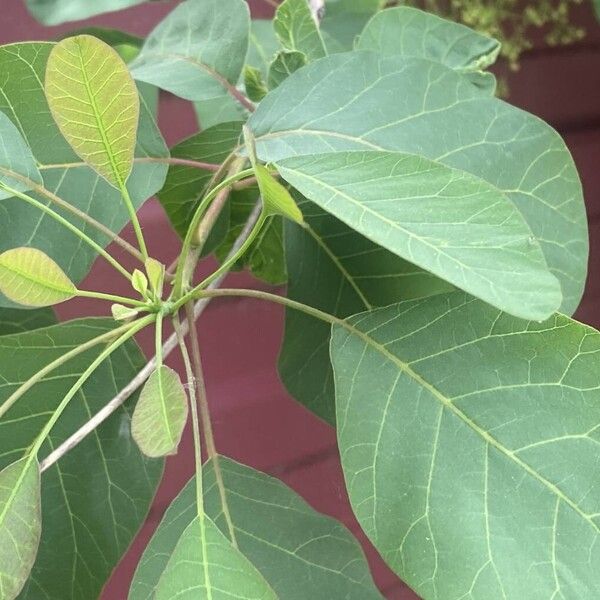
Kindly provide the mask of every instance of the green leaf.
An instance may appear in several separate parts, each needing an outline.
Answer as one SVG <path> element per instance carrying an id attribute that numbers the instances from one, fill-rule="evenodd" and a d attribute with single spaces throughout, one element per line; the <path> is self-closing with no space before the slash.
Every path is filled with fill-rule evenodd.
<path id="1" fill-rule="evenodd" d="M 0 111 L 0 138 L 3 142 L 0 146 L 0 186 L 4 184 L 18 191 L 25 192 L 31 190 L 32 184 L 42 184 L 42 178 L 30 149 L 27 145 L 16 126 L 12 122 L 4 113 Z M 12 195 L 0 187 L 0 200 L 8 198 Z"/>
<path id="2" fill-rule="evenodd" d="M 12 600 L 18 596 L 26 581 L 33 566 L 38 548 L 41 532 L 40 474 L 37 459 L 26 456 L 0 471 L 0 593 L 3 600 Z"/>
<path id="3" fill-rule="evenodd" d="M 560 137 L 542 121 L 495 98 L 486 97 L 462 75 L 438 63 L 410 57 L 380 57 L 370 52 L 358 51 L 352 53 L 327 57 L 296 72 L 263 100 L 249 121 L 255 137 L 258 157 L 264 162 L 274 162 L 290 156 L 354 150 L 390 150 L 416 154 L 468 172 L 487 181 L 509 196 L 522 213 L 542 247 L 548 266 L 561 282 L 564 300 L 560 310 L 572 312 L 580 300 L 586 275 L 588 247 L 587 224 L 581 186 L 573 160 Z M 407 90 L 399 98 L 397 90 Z"/>
<path id="4" fill-rule="evenodd" d="M 386 306 L 405 299 L 421 298 L 451 290 L 452 286 L 368 240 L 316 205 L 295 193 L 296 199 L 305 219 L 305 226 L 301 227 L 289 221 L 285 225 L 285 254 L 288 277 L 287 297 L 342 318 L 376 307 Z M 329 354 L 330 325 L 297 310 L 286 309 L 285 333 L 278 364 L 281 378 L 290 394 L 328 423 L 335 424 L 333 376 Z"/>
<path id="5" fill-rule="evenodd" d="M 145 263 L 146 273 L 147 271 L 150 288 L 154 293 L 156 298 L 162 298 L 165 273 L 165 265 L 153 258 L 148 258 Z"/>
<path id="6" fill-rule="evenodd" d="M 268 85 L 271 90 L 278 87 L 287 77 L 300 68 L 307 64 L 307 59 L 304 53 L 296 51 L 281 51 L 276 56 L 269 68 L 268 77 Z"/>
<path id="7" fill-rule="evenodd" d="M 283 48 L 289 51 L 296 51 L 304 53 L 310 62 L 325 56 L 327 52 L 318 27 L 311 13 L 307 0 L 284 0 L 277 9 L 273 23 L 274 30 Z"/>
<path id="8" fill-rule="evenodd" d="M 60 39 L 82 35 L 87 35 L 92 36 L 115 48 L 126 46 L 134 47 L 139 49 L 143 44 L 143 38 L 121 30 L 102 27 L 91 26 L 84 27 L 69 31 L 69 33 L 61 37 Z"/>
<path id="9" fill-rule="evenodd" d="M 327 0 L 325 13 L 321 23 L 321 32 L 329 53 L 351 51 L 354 47 L 355 41 L 373 14 L 382 8 L 386 1 L 379 0 Z"/>
<path id="10" fill-rule="evenodd" d="M 0 46 L 0 110 L 6 113 L 31 149 L 42 175 L 45 187 L 79 209 L 84 211 L 117 233 L 129 220 L 129 214 L 117 190 L 79 159 L 60 133 L 49 111 L 43 88 L 47 59 L 54 44 L 37 42 Z M 97 254 L 61 225 L 40 214 L 39 210 L 18 199 L 2 200 L 4 218 L 0 224 L 0 251 L 33 243 L 58 263 L 73 282 L 78 282 L 86 275 Z M 136 208 L 161 188 L 167 171 L 167 165 L 154 162 L 154 158 L 168 157 L 168 151 L 146 104 L 142 98 L 134 167 L 126 185 Z M 63 216 L 82 229 L 98 243 L 104 246 L 108 244 L 108 239 L 70 214 L 60 211 Z M 0 296 L 0 306 L 14 306 L 5 298 Z M 34 194 L 38 199 L 47 203 L 47 198 Z"/>
<path id="11" fill-rule="evenodd" d="M 53 311 L 49 308 L 45 308 L 33 310 L 25 310 L 4 308 L 0 310 L 0 336 L 28 331 L 51 325 L 56 322 Z"/>
<path id="12" fill-rule="evenodd" d="M 369 22 L 363 31 L 357 43 L 358 49 L 375 51 L 381 55 L 397 55 L 417 57 L 439 62 L 459 72 L 469 74 L 474 83 L 493 92 L 495 88 L 495 78 L 490 74 L 481 72 L 494 63 L 500 51 L 500 44 L 497 40 L 477 32 L 465 26 L 410 7 L 398 7 L 379 12 Z"/>
<path id="13" fill-rule="evenodd" d="M 268 89 L 264 80 L 261 72 L 256 68 L 246 65 L 244 68 L 244 84 L 247 96 L 254 102 L 260 102 L 265 97 L 268 92 Z"/>
<path id="14" fill-rule="evenodd" d="M 372 241 L 403 258 L 501 309 L 523 318 L 543 320 L 557 310 L 562 300 L 559 283 L 548 270 L 540 247 L 522 216 L 508 197 L 495 187 L 469 174 L 417 156 L 391 152 L 357 151 L 332 153 L 286 159 L 277 163 L 281 176 L 308 198 Z"/>
<path id="15" fill-rule="evenodd" d="M 592 599 L 600 595 L 600 499 L 598 449 L 600 420 L 599 379 L 600 333 L 559 314 L 540 324 L 515 319 L 459 292 L 401 304 L 351 317 L 345 326 L 335 326 L 330 347 L 335 376 L 339 449 L 351 502 L 360 524 L 389 565 L 423 598 L 472 598 L 478 600 L 572 598 Z"/>
<path id="16" fill-rule="evenodd" d="M 236 538 L 240 551 L 255 565 L 279 597 L 286 600 L 304 600 L 309 597 L 318 600 L 329 600 L 342 597 L 348 600 L 374 600 L 381 597 L 373 584 L 365 558 L 359 545 L 346 528 L 335 520 L 316 512 L 299 496 L 281 482 L 260 472 L 221 456 L 219 461 Z M 129 600 L 149 600 L 154 597 L 155 587 L 182 533 L 196 516 L 195 495 L 195 482 L 193 478 L 171 504 L 154 536 L 146 548 L 136 572 L 129 595 Z M 229 534 L 223 514 L 212 461 L 204 467 L 205 507 L 208 515 L 224 534 Z"/>
<path id="17" fill-rule="evenodd" d="M 596 15 L 599 21 L 600 21 L 600 0 L 593 0 L 593 4 L 595 9 Z"/>
<path id="18" fill-rule="evenodd" d="M 181 165 L 172 165 L 169 169 L 165 184 L 159 195 L 159 199 L 177 233 L 184 238 L 194 213 L 214 173 L 210 171 Z M 242 122 L 234 122 L 221 124 L 205 130 L 183 141 L 174 147 L 171 152 L 173 157 L 218 164 L 222 163 L 239 144 Z M 227 231 L 227 219 L 218 223 L 216 233 L 212 235 L 207 246 L 212 248 L 223 238 Z"/>
<path id="19" fill-rule="evenodd" d="M 272 590 L 257 570 L 252 565 L 229 541 L 210 519 L 203 517 L 196 517 L 188 526 L 180 538 L 158 583 L 155 596 L 156 600 L 171 600 L 176 597 L 184 599 L 211 598 L 219 599 L 234 598 L 242 598 L 249 600 L 264 600 L 277 598 Z"/>
<path id="20" fill-rule="evenodd" d="M 21 596 L 21 600 L 86 600 L 99 597 L 101 589 L 127 549 L 144 520 L 162 474 L 162 461 L 145 459 L 130 436 L 130 413 L 136 398 L 132 398 L 97 429 L 44 473 L 42 480 L 42 505 L 44 526 L 36 564 Z M 84 319 L 35 331 L 0 337 L 0 404 L 41 368 L 83 343 L 114 328 L 116 324 L 110 319 Z M 23 396 L 0 420 L 0 469 L 19 458 L 39 433 L 67 391 L 103 348 L 99 346 L 80 355 L 50 374 Z M 135 343 L 129 342 L 101 365 L 66 410 L 39 453 L 45 457 L 109 402 L 132 378 L 146 362 Z"/>
<path id="21" fill-rule="evenodd" d="M 187 0 L 175 8 L 149 35 L 139 55 L 130 65 L 132 75 L 138 80 L 150 83 L 186 99 L 196 101 L 220 98 L 232 87 L 236 85 L 241 74 L 248 45 L 250 21 L 247 3 L 242 0 Z"/>
<path id="22" fill-rule="evenodd" d="M 286 282 L 287 278 L 283 246 L 283 217 L 275 216 L 269 218 L 248 250 L 233 269 L 242 269 L 247 266 L 255 277 L 272 285 L 280 285 Z M 224 241 L 216 250 L 216 255 L 220 262 L 224 261 L 233 244 L 241 232 L 259 197 L 259 193 L 257 187 L 253 187 L 235 192 L 232 197 L 230 215 L 230 227 Z"/>
<path id="23" fill-rule="evenodd" d="M 8 250 L 0 254 L 0 291 L 11 300 L 22 305 L 36 307 L 49 306 L 63 302 L 75 296 L 77 291 L 74 285 L 56 263 L 42 252 L 34 248 L 23 247 Z"/>
<path id="24" fill-rule="evenodd" d="M 139 99 L 137 89 L 124 62 L 113 48 L 93 36 L 82 35 L 63 40 L 54 47 L 48 59 L 45 84 L 46 94 L 51 112 L 63 135 L 78 155 L 110 183 L 119 189 L 123 186 L 132 170 L 139 114 Z"/>
<path id="25" fill-rule="evenodd" d="M 163 365 L 152 373 L 145 385 L 141 393 L 132 418 L 132 435 L 142 452 L 148 457 L 160 457 L 176 453 L 187 419 L 188 413 L 187 396 L 177 372 Z"/>
<path id="26" fill-rule="evenodd" d="M 287 189 L 271 174 L 267 168 L 260 164 L 254 164 L 254 170 L 260 192 L 265 214 L 270 215 L 279 215 L 301 224 L 303 220 L 302 214 Z"/>
<path id="27" fill-rule="evenodd" d="M 275 55 L 281 48 L 280 44 L 273 27 L 273 21 L 265 19 L 253 19 L 251 23 L 249 42 L 248 55 L 246 59 L 247 64 L 259 69 L 265 78 L 268 73 L 269 67 Z"/>
<path id="28" fill-rule="evenodd" d="M 34 17 L 46 25 L 57 25 L 69 21 L 82 20 L 100 14 L 107 12 L 120 10 L 143 3 L 147 0 L 94 0 L 94 3 L 87 0 L 26 0 L 26 5 Z"/>
<path id="29" fill-rule="evenodd" d="M 132 274 L 132 285 L 133 289 L 139 293 L 142 297 L 146 297 L 148 290 L 148 280 L 146 276 L 143 272 L 138 269 L 135 269 Z"/>

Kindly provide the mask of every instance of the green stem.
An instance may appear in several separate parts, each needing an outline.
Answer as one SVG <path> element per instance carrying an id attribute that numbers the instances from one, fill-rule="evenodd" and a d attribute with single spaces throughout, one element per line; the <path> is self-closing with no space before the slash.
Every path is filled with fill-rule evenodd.
<path id="1" fill-rule="evenodd" d="M 130 281 L 132 277 L 130 273 L 101 246 L 70 222 L 59 214 L 41 202 L 28 195 L 0 182 L 0 187 L 12 195 L 21 199 L 34 206 L 50 216 L 69 230 L 86 243 L 105 259 L 120 273 Z"/>
<path id="2" fill-rule="evenodd" d="M 200 291 L 204 289 L 223 274 L 230 270 L 235 263 L 246 253 L 256 238 L 266 221 L 267 217 L 263 212 L 259 217 L 254 227 L 248 237 L 237 251 L 221 264 L 219 268 L 206 278 L 199 284 L 191 290 L 183 295 L 175 304 L 175 310 L 179 309 L 191 299 L 195 297 Z"/>
<path id="3" fill-rule="evenodd" d="M 156 319 L 155 315 L 149 315 L 144 318 L 129 324 L 125 333 L 112 343 L 104 350 L 98 356 L 82 374 L 66 394 L 61 402 L 32 445 L 31 456 L 35 457 L 45 440 L 60 417 L 72 399 L 97 368 L 116 350 L 136 334 Z"/>
<path id="4" fill-rule="evenodd" d="M 114 303 L 118 303 L 128 305 L 135 307 L 144 308 L 148 307 L 147 303 L 127 297 L 105 293 L 94 291 L 77 289 L 76 296 L 96 299 L 110 301 Z"/>
<path id="5" fill-rule="evenodd" d="M 149 258 L 147 247 L 136 211 L 125 183 L 123 182 L 120 187 L 121 194 L 129 213 L 138 243 L 144 262 Z"/>
<path id="6" fill-rule="evenodd" d="M 126 331 L 132 326 L 128 323 L 116 329 L 111 330 L 76 347 L 67 353 L 60 356 L 36 373 L 18 388 L 0 407 L 0 418 L 4 416 L 19 399 L 48 374 L 77 356 L 98 345 L 104 342 L 114 338 L 114 336 Z"/>
<path id="7" fill-rule="evenodd" d="M 196 490 L 197 511 L 200 518 L 201 526 L 204 529 L 204 503 L 203 494 L 202 461 L 200 429 L 196 398 L 196 389 L 194 383 L 194 375 L 188 350 L 186 346 L 184 337 L 178 315 L 176 313 L 173 320 L 181 353 L 184 363 L 188 385 L 187 387 L 189 395 L 190 407 L 192 418 L 192 423 L 194 443 L 194 447 Z M 194 326 L 193 321 L 188 324 L 190 328 Z"/>
<path id="8" fill-rule="evenodd" d="M 185 278 L 192 276 L 187 271 L 189 264 L 188 258 L 200 220 L 210 204 L 219 193 L 222 190 L 228 187 L 233 183 L 253 175 L 253 169 L 246 169 L 227 178 L 210 190 L 198 206 L 189 225 L 182 247 L 175 275 L 173 294 L 173 298 L 178 298 L 182 295 Z"/>
<path id="9" fill-rule="evenodd" d="M 155 364 L 156 371 L 160 369 L 163 363 L 162 336 L 163 338 L 163 316 L 162 312 L 158 312 L 155 324 L 155 353 L 156 365 Z"/>

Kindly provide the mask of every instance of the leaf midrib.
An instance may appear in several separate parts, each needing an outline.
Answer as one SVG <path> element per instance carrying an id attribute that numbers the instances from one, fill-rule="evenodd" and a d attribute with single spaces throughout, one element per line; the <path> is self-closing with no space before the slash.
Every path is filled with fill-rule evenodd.
<path id="1" fill-rule="evenodd" d="M 427 381 L 406 363 L 368 335 L 360 330 L 350 322 L 340 320 L 337 324 L 359 338 L 366 344 L 371 347 L 397 366 L 400 370 L 425 389 L 455 416 L 460 419 L 486 442 L 519 466 L 540 483 L 549 489 L 558 499 L 563 501 L 574 510 L 587 522 L 592 526 L 596 533 L 600 534 L 600 527 L 572 500 L 566 494 L 527 463 L 518 457 L 510 450 L 476 423 L 466 414 L 453 404 L 452 400 L 448 398 L 432 384 Z"/>

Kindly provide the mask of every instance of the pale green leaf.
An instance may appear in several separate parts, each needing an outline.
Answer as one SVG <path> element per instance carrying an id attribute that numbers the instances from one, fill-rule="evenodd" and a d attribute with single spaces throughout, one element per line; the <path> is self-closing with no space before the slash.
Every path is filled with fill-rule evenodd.
<path id="1" fill-rule="evenodd" d="M 133 289 L 137 291 L 142 297 L 146 296 L 148 289 L 148 280 L 145 274 L 141 271 L 139 269 L 135 269 L 132 274 L 132 285 Z"/>
<path id="2" fill-rule="evenodd" d="M 357 43 L 357 49 L 372 50 L 382 55 L 397 55 L 417 57 L 439 62 L 468 76 L 474 84 L 492 93 L 495 91 L 495 79 L 493 74 L 481 72 L 494 63 L 500 51 L 500 44 L 497 40 L 477 32 L 465 26 L 410 7 L 398 7 L 381 11 L 370 20 L 364 29 Z"/>
<path id="3" fill-rule="evenodd" d="M 342 318 L 376 307 L 386 306 L 402 300 L 425 297 L 452 290 L 451 285 L 382 248 L 350 228 L 327 212 L 298 194 L 294 194 L 305 220 L 305 226 L 301 227 L 289 221 L 285 225 L 285 254 L 288 277 L 287 297 Z M 335 424 L 333 376 L 329 354 L 330 326 L 298 310 L 286 309 L 284 338 L 279 359 L 279 374 L 288 391 L 300 402 L 329 423 Z"/>
<path id="4" fill-rule="evenodd" d="M 229 598 L 244 598 L 244 600 L 276 600 L 276 595 L 261 575 L 239 550 L 233 547 L 230 542 L 212 521 L 207 517 L 195 517 L 187 527 L 181 536 L 156 587 L 155 600 L 161 600 L 210 598 L 216 600 L 225 600 Z"/>
<path id="5" fill-rule="evenodd" d="M 129 214 L 117 190 L 79 159 L 60 133 L 50 113 L 44 92 L 43 83 L 47 60 L 53 44 L 40 42 L 14 44 L 0 47 L 0 110 L 7 114 L 31 149 L 39 168 L 46 188 L 56 193 L 67 202 L 90 215 L 116 233 L 121 231 L 129 219 Z M 62 226 L 18 198 L 2 199 L 3 218 L 0 224 L 0 251 L 33 243 L 59 264 L 73 282 L 80 282 L 97 256 L 95 251 Z M 154 160 L 168 156 L 168 151 L 155 124 L 150 110 L 142 97 L 134 166 L 127 185 L 133 204 L 138 207 L 162 187 L 168 166 Z M 83 230 L 98 243 L 104 246 L 109 243 L 109 239 L 68 212 L 60 212 L 64 217 Z M 0 295 L 0 306 L 15 306 L 12 302 Z M 33 193 L 38 200 L 48 203 L 48 199 Z"/>
<path id="6" fill-rule="evenodd" d="M 57 264 L 44 253 L 34 248 L 23 247 L 8 250 L 0 254 L 0 291 L 11 300 L 22 305 L 36 307 L 50 306 L 67 300 L 75 296 L 77 291 L 74 285 Z"/>
<path id="7" fill-rule="evenodd" d="M 201 131 L 226 123 L 242 121 L 247 119 L 248 113 L 244 107 L 228 93 L 226 93 L 218 97 L 198 102 L 194 102 L 194 108 Z"/>
<path id="8" fill-rule="evenodd" d="M 276 56 L 269 68 L 268 77 L 268 83 L 270 90 L 278 87 L 287 77 L 300 68 L 307 64 L 307 59 L 304 53 L 296 51 L 281 51 Z"/>
<path id="9" fill-rule="evenodd" d="M 63 135 L 78 155 L 90 166 L 117 188 L 123 187 L 132 170 L 139 117 L 139 99 L 137 89 L 124 62 L 114 49 L 98 39 L 87 34 L 61 40 L 52 50 L 48 59 L 45 83 L 46 94 L 51 112 Z"/>
<path id="10" fill-rule="evenodd" d="M 307 0 L 284 0 L 277 9 L 273 23 L 274 30 L 283 48 L 289 51 L 296 51 L 304 53 L 310 61 L 318 59 L 327 54 L 319 29 L 313 17 Z"/>
<path id="11" fill-rule="evenodd" d="M 259 69 L 248 65 L 244 66 L 244 86 L 248 97 L 255 102 L 260 102 L 268 92 L 267 86 Z"/>
<path id="12" fill-rule="evenodd" d="M 154 292 L 156 298 L 162 298 L 165 273 L 165 266 L 159 261 L 152 258 L 148 258 L 145 263 L 146 272 L 147 272 L 150 285 L 150 289 Z"/>
<path id="13" fill-rule="evenodd" d="M 265 214 L 270 215 L 280 215 L 299 223 L 303 222 L 302 214 L 298 208 L 295 201 L 291 196 L 288 190 L 271 174 L 267 168 L 260 164 L 255 164 L 254 169 L 255 175 L 257 179 Z"/>
<path id="14" fill-rule="evenodd" d="M 349 51 L 353 49 L 357 38 L 371 17 L 385 5 L 385 0 L 326 0 L 324 17 L 321 22 L 321 31 L 328 53 Z"/>
<path id="15" fill-rule="evenodd" d="M 492 185 L 467 173 L 417 156 L 392 152 L 357 151 L 332 153 L 286 159 L 276 163 L 281 176 L 308 198 L 372 241 L 403 258 L 501 309 L 523 318 L 542 320 L 549 317 L 560 305 L 562 298 L 558 281 L 548 270 L 540 247 L 522 216 L 508 197 Z"/>
<path id="16" fill-rule="evenodd" d="M 258 157 L 265 162 L 273 162 L 291 156 L 353 150 L 391 150 L 417 154 L 468 172 L 487 181 L 510 197 L 522 213 L 542 247 L 548 266 L 561 282 L 564 300 L 560 310 L 572 312 L 580 300 L 586 276 L 588 247 L 587 223 L 579 178 L 573 161 L 561 138 L 548 126 L 538 119 L 495 98 L 486 97 L 462 75 L 440 64 L 417 58 L 394 56 L 380 57 L 370 52 L 358 51 L 328 57 L 297 71 L 265 98 L 249 120 L 255 138 Z"/>
<path id="17" fill-rule="evenodd" d="M 116 321 L 131 321 L 139 314 L 140 310 L 136 308 L 129 306 L 125 306 L 117 303 L 111 304 L 111 313 L 113 317 Z"/>
<path id="18" fill-rule="evenodd" d="M 239 549 L 260 572 L 281 599 L 290 600 L 331 600 L 339 597 L 348 600 L 374 600 L 381 597 L 373 584 L 365 558 L 358 543 L 344 526 L 332 519 L 316 512 L 295 492 L 276 479 L 224 457 L 218 457 L 229 509 Z M 196 515 L 195 481 L 193 477 L 170 506 L 154 536 L 147 547 L 136 572 L 129 595 L 129 600 L 149 600 L 154 597 L 155 587 L 182 533 Z M 223 515 L 221 501 L 215 478 L 214 463 L 210 462 L 204 466 L 205 506 L 208 515 L 224 534 L 228 536 L 228 527 Z"/>
<path id="19" fill-rule="evenodd" d="M 248 6 L 244 0 L 187 0 L 175 8 L 149 35 L 137 58 L 130 65 L 132 75 L 138 80 L 150 83 L 184 98 L 195 101 L 221 98 L 231 87 L 236 85 L 241 74 L 248 46 L 250 22 Z"/>
<path id="20" fill-rule="evenodd" d="M 27 145 L 16 126 L 12 122 L 4 113 L 0 111 L 0 201 L 13 195 L 1 188 L 2 184 L 6 185 L 15 190 L 23 192 L 28 191 L 36 184 L 42 184 L 42 178 L 30 149 Z"/>
<path id="21" fill-rule="evenodd" d="M 120 10 L 143 3 L 147 0 L 93 0 L 93 3 L 88 0 L 26 0 L 26 4 L 28 8 L 35 17 L 45 25 L 56 25 L 65 22 L 85 19 L 102 13 Z"/>
<path id="22" fill-rule="evenodd" d="M 335 376 L 339 449 L 349 494 L 357 519 L 388 564 L 424 599 L 447 598 L 546 600 L 550 598 L 592 600 L 600 595 L 600 466 L 598 462 L 600 419 L 600 333 L 559 314 L 540 324 L 516 319 L 459 292 L 417 301 L 410 301 L 352 317 L 344 326 L 335 326 L 330 347 Z"/>
<path id="23" fill-rule="evenodd" d="M 0 336 L 28 331 L 51 325 L 56 322 L 52 309 L 46 308 L 30 310 L 2 308 L 0 311 Z"/>
<path id="24" fill-rule="evenodd" d="M 28 577 L 35 560 L 41 533 L 40 473 L 38 463 L 35 457 L 27 456 L 0 470 L 0 597 L 4 600 L 12 600 L 18 596 Z"/>
<path id="25" fill-rule="evenodd" d="M 273 29 L 273 21 L 264 19 L 253 19 L 251 22 L 248 53 L 246 63 L 260 70 L 266 78 L 269 66 L 277 52 L 281 49 L 279 41 Z"/>
<path id="26" fill-rule="evenodd" d="M 99 597 L 101 589 L 129 546 L 144 520 L 162 474 L 162 461 L 145 459 L 130 436 L 130 417 L 135 395 L 90 435 L 45 472 L 42 479 L 42 508 L 44 525 L 36 563 L 20 600 L 88 600 Z M 115 328 L 115 322 L 110 319 L 85 319 L 24 333 L 0 337 L 0 404 L 40 369 L 85 342 Z M 72 360 L 46 377 L 22 397 L 0 420 L 0 469 L 21 457 L 36 437 L 68 390 L 103 348 L 99 346 Z M 135 343 L 129 342 L 100 366 L 66 410 L 42 447 L 40 456 L 47 456 L 109 402 L 136 374 L 146 361 Z"/>
<path id="27" fill-rule="evenodd" d="M 188 411 L 187 396 L 177 372 L 163 365 L 152 373 L 142 390 L 132 418 L 132 436 L 144 454 L 150 457 L 160 457 L 176 453 L 187 419 Z"/>

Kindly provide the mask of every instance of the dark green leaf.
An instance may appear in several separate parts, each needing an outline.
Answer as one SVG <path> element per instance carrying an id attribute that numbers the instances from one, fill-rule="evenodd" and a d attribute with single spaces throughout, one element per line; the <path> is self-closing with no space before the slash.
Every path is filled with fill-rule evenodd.
<path id="1" fill-rule="evenodd" d="M 335 376 L 339 448 L 350 498 L 360 524 L 390 566 L 423 598 L 471 598 L 478 600 L 573 598 L 592 600 L 600 595 L 600 466 L 597 459 L 600 427 L 599 377 L 600 334 L 560 314 L 541 324 L 518 320 L 460 292 L 417 301 L 410 301 L 349 318 L 346 326 L 335 326 L 330 347 Z"/>
<path id="2" fill-rule="evenodd" d="M 38 42 L 0 46 L 0 111 L 4 111 L 19 129 L 40 167 L 45 187 L 118 233 L 130 218 L 118 192 L 78 158 L 61 135 L 50 114 L 43 90 L 43 81 L 48 55 L 54 44 Z M 2 201 L 3 213 L 0 241 L 0 251 L 9 248 L 29 245 L 35 234 L 35 245 L 55 260 L 76 284 L 85 276 L 96 257 L 95 252 L 60 224 L 55 222 L 21 200 L 12 198 Z M 152 162 L 152 158 L 168 156 L 168 151 L 146 105 L 142 100 L 135 164 L 127 185 L 135 207 L 139 206 L 162 187 L 167 169 L 166 165 Z M 107 245 L 108 239 L 86 225 L 85 232 L 100 244 Z M 60 214 L 82 228 L 82 222 L 69 213 Z M 5 298 L 0 298 L 0 306 L 12 306 Z M 41 201 L 48 202 L 44 197 L 38 196 Z"/>
<path id="3" fill-rule="evenodd" d="M 279 481 L 248 467 L 220 456 L 220 464 L 237 542 L 241 551 L 259 570 L 280 598 L 287 600 L 331 600 L 335 598 L 350 600 L 374 600 L 381 597 L 374 586 L 361 548 L 345 527 L 332 519 L 316 512 L 294 492 Z M 171 505 L 147 548 L 137 569 L 128 600 L 151 600 L 156 585 L 180 536 L 196 515 L 195 496 L 195 483 L 193 478 Z M 226 536 L 228 529 L 222 511 L 212 463 L 208 463 L 204 470 L 205 504 L 207 514 Z"/>
<path id="4" fill-rule="evenodd" d="M 274 30 L 283 48 L 289 51 L 296 51 L 304 53 L 310 61 L 318 59 L 327 54 L 319 29 L 312 15 L 307 0 L 285 0 L 278 6 L 273 23 Z"/>
<path id="5" fill-rule="evenodd" d="M 54 324 L 56 321 L 53 311 L 48 308 L 32 310 L 25 310 L 4 308 L 0 310 L 0 336 L 29 331 Z"/>
<path id="6" fill-rule="evenodd" d="M 144 520 L 162 472 L 162 462 L 146 460 L 139 452 L 130 435 L 130 403 L 126 403 L 93 433 L 46 472 L 42 477 L 43 530 L 39 553 L 32 574 L 21 596 L 22 600 L 89 600 L 97 596 Z M 44 366 L 84 342 L 113 328 L 115 323 L 108 319 L 87 319 L 0 338 L 0 403 Z M 33 441 L 67 391 L 102 348 L 97 347 L 80 355 L 50 374 L 23 396 L 0 421 L 0 468 L 17 459 Z M 100 409 L 128 383 L 145 361 L 135 344 L 128 343 L 101 366 L 72 401 L 42 448 L 41 456 L 47 455 Z"/>
<path id="7" fill-rule="evenodd" d="M 36 458 L 28 455 L 0 470 L 0 592 L 2 600 L 12 600 L 18 596 L 28 577 L 35 560 L 38 548 L 41 531 L 40 469 Z"/>
<path id="8" fill-rule="evenodd" d="M 195 101 L 208 100 L 222 97 L 229 87 L 236 85 L 241 74 L 248 45 L 250 22 L 248 6 L 244 0 L 187 0 L 175 8 L 149 35 L 140 53 L 130 66 L 133 75 L 136 79 L 150 83 L 184 98 Z"/>
<path id="9" fill-rule="evenodd" d="M 586 277 L 588 245 L 587 225 L 580 181 L 571 156 L 559 136 L 542 121 L 495 98 L 486 97 L 462 75 L 442 65 L 421 59 L 395 56 L 380 57 L 370 52 L 362 51 L 327 57 L 296 72 L 263 100 L 249 121 L 254 133 L 258 157 L 267 163 L 291 156 L 353 150 L 392 150 L 417 154 L 468 172 L 487 181 L 508 195 L 519 208 L 542 247 L 548 266 L 561 282 L 564 300 L 561 311 L 572 312 L 578 304 Z M 396 90 L 411 90 L 400 96 Z"/>
<path id="10" fill-rule="evenodd" d="M 287 77 L 300 68 L 307 64 L 307 59 L 304 53 L 296 51 L 281 51 L 276 56 L 269 68 L 268 77 L 268 83 L 270 90 L 278 87 Z"/>
<path id="11" fill-rule="evenodd" d="M 244 68 L 244 86 L 248 97 L 255 102 L 260 102 L 268 92 L 268 89 L 264 80 L 261 72 L 256 68 L 246 65 Z"/>

